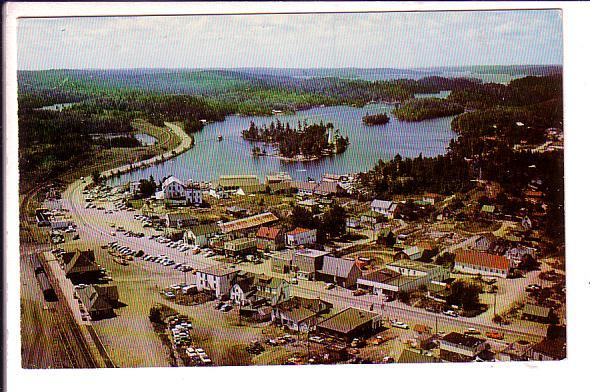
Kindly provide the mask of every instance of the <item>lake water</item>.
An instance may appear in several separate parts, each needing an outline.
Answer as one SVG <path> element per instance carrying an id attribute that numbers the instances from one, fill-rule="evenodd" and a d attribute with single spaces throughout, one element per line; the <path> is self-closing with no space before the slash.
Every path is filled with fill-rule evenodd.
<path id="1" fill-rule="evenodd" d="M 133 136 L 142 143 L 143 146 L 149 146 L 154 144 L 158 141 L 157 140 L 156 138 L 150 135 L 142 133 L 138 133 L 140 134 L 134 134 Z"/>
<path id="2" fill-rule="evenodd" d="M 403 122 L 390 115 L 392 106 L 384 104 L 373 104 L 360 108 L 345 106 L 321 107 L 298 112 L 292 115 L 262 116 L 229 116 L 222 122 L 207 124 L 202 131 L 194 134 L 195 144 L 190 150 L 175 158 L 152 167 L 137 170 L 112 180 L 112 185 L 147 178 L 151 175 L 157 180 L 167 175 L 172 175 L 185 180 L 212 181 L 225 174 L 255 174 L 263 181 L 265 175 L 275 172 L 287 172 L 296 180 L 304 180 L 308 178 L 320 179 L 324 173 L 345 174 L 370 170 L 381 159 L 385 161 L 393 159 L 396 154 L 406 157 L 415 157 L 421 154 L 426 157 L 430 157 L 444 154 L 449 143 L 455 136 L 450 126 L 452 117 L 447 117 L 416 122 Z M 242 139 L 241 131 L 249 126 L 251 120 L 257 125 L 268 124 L 278 118 L 282 123 L 289 122 L 293 127 L 307 119 L 307 123 L 332 122 L 342 135 L 350 138 L 350 144 L 345 153 L 308 162 L 288 162 L 272 156 L 253 157 L 251 153 L 253 144 Z M 367 113 L 372 114 L 388 112 L 392 120 L 386 125 L 368 126 L 362 122 L 362 117 Z M 218 135 L 223 135 L 223 140 L 218 142 Z"/>

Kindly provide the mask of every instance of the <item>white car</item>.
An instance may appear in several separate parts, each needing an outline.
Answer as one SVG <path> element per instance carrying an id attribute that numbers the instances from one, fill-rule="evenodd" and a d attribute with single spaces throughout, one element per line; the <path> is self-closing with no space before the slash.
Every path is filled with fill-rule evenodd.
<path id="1" fill-rule="evenodd" d="M 442 313 L 448 316 L 455 317 L 459 317 L 459 316 L 455 311 L 451 310 L 447 310 Z"/>
<path id="2" fill-rule="evenodd" d="M 398 328 L 405 329 L 409 329 L 409 326 L 406 324 L 400 321 L 396 321 L 392 323 L 392 326 Z"/>

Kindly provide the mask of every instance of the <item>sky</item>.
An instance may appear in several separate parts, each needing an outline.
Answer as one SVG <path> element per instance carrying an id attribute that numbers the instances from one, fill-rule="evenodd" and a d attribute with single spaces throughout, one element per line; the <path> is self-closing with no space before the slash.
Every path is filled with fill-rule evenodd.
<path id="1" fill-rule="evenodd" d="M 563 48 L 561 11 L 556 10 L 514 10 L 510 11 L 416 12 L 280 15 L 163 16 L 19 19 L 17 32 L 18 70 L 52 69 L 172 68 L 237 68 L 241 67 L 306 68 L 354 67 L 365 68 L 409 68 L 439 66 L 533 64 L 562 64 Z"/>

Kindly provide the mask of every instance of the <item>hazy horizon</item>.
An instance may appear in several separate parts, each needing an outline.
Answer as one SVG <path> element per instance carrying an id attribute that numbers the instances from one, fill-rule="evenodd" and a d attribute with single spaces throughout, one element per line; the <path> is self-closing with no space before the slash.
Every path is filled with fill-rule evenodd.
<path id="1" fill-rule="evenodd" d="M 310 14 L 106 17 L 24 18 L 19 20 L 17 30 L 18 50 L 18 70 L 79 69 L 228 69 L 251 68 L 290 69 L 413 69 L 444 67 L 531 65 L 563 65 L 562 19 L 560 10 L 508 10 L 504 11 L 462 11 Z"/>

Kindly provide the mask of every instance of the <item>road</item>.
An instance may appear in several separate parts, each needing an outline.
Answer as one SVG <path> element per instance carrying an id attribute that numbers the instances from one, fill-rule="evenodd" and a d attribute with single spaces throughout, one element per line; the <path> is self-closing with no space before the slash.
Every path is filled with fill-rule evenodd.
<path id="1" fill-rule="evenodd" d="M 165 254 L 178 263 L 182 262 L 196 268 L 202 268 L 220 264 L 213 258 L 207 258 L 203 254 L 195 255 L 181 252 L 149 239 L 147 235 L 155 233 L 152 229 L 145 229 L 133 218 L 134 212 L 126 211 L 119 211 L 116 216 L 106 214 L 104 210 L 90 209 L 84 209 L 83 181 L 78 180 L 67 188 L 64 194 L 64 207 L 70 210 L 73 220 L 78 224 L 79 234 L 82 239 L 97 241 L 99 245 L 112 241 L 116 239 L 119 243 L 135 250 L 141 249 L 148 254 L 155 255 Z M 379 312 L 385 317 L 393 320 L 397 319 L 412 324 L 418 323 L 425 324 L 438 325 L 439 330 L 460 330 L 472 327 L 487 331 L 494 331 L 535 340 L 539 340 L 544 336 L 543 331 L 517 326 L 501 327 L 476 318 L 472 319 L 461 317 L 456 318 L 430 313 L 425 310 L 411 307 L 399 302 L 383 303 L 380 297 L 369 295 L 354 298 L 351 291 L 340 288 L 331 291 L 325 290 L 323 282 L 308 282 L 300 281 L 299 285 L 293 287 L 294 294 L 309 297 L 319 297 L 334 303 L 336 307 L 344 308 L 350 306 L 368 309 L 373 305 L 374 311 Z M 115 220 L 128 223 L 123 225 L 126 230 L 141 231 L 146 232 L 146 237 L 141 238 L 133 237 L 126 237 L 119 233 L 116 237 L 110 235 L 112 230 L 109 226 L 109 220 Z M 265 263 L 258 265 L 248 263 L 240 264 L 239 268 L 246 271 L 266 274 L 287 279 L 286 275 L 272 272 L 269 259 Z M 179 271 L 169 268 L 171 276 L 177 276 L 180 283 L 186 278 L 189 285 L 195 277 L 191 274 L 184 275 Z M 454 247 L 466 246 L 478 237 L 474 236 Z M 136 263 L 132 263 L 130 267 L 137 268 Z M 137 263 L 148 263 L 140 259 Z"/>

